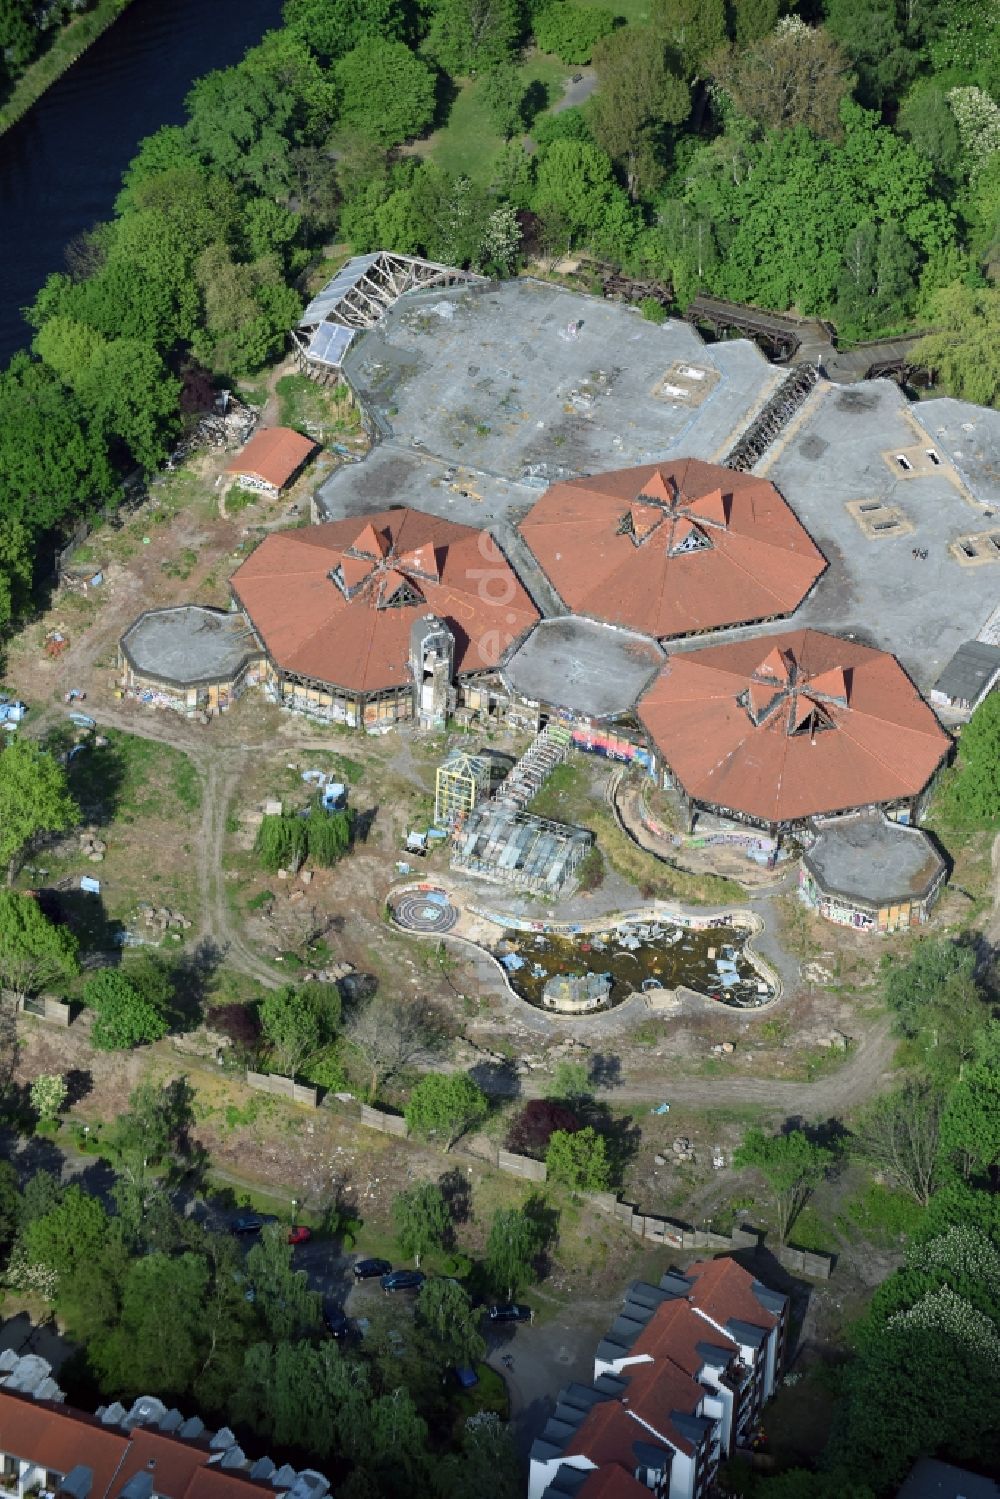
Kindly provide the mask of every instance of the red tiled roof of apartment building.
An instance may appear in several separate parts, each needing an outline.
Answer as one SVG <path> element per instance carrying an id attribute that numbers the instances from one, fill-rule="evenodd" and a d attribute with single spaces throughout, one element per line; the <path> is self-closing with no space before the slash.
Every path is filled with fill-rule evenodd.
<path id="1" fill-rule="evenodd" d="M 390 689 L 407 684 L 410 634 L 414 621 L 425 613 L 442 618 L 455 635 L 455 668 L 460 674 L 492 669 L 508 647 L 538 621 L 538 612 L 504 556 L 487 533 L 412 509 L 400 508 L 368 516 L 274 533 L 267 537 L 233 576 L 231 586 L 277 669 L 356 692 Z"/>
<path id="2" fill-rule="evenodd" d="M 251 476 L 276 489 L 283 489 L 317 448 L 317 443 L 289 428 L 275 427 L 258 430 L 240 452 L 233 457 L 225 467 L 230 474 Z"/>
<path id="3" fill-rule="evenodd" d="M 672 1360 L 667 1358 L 655 1362 L 630 1366 L 618 1376 L 629 1381 L 622 1402 L 633 1416 L 660 1434 L 681 1452 L 691 1455 L 695 1450 L 695 1444 L 678 1429 L 673 1420 L 674 1412 L 693 1416 L 697 1414 L 705 1396 L 705 1389 Z"/>
<path id="4" fill-rule="evenodd" d="M 887 653 L 811 629 L 673 654 L 638 705 L 638 714 L 669 768 L 691 798 L 703 804 L 732 810 L 766 824 L 790 822 L 816 815 L 905 799 L 921 792 L 947 753 L 951 742 L 895 658 Z"/>
<path id="5" fill-rule="evenodd" d="M 678 1298 L 661 1303 L 628 1351 L 628 1358 L 644 1357 L 655 1360 L 670 1359 L 690 1377 L 695 1378 L 705 1364 L 705 1359 L 698 1351 L 698 1345 L 708 1345 L 723 1350 L 734 1358 L 738 1357 L 739 1349 L 730 1338 L 716 1331 L 700 1318 L 686 1299 Z M 629 1365 L 623 1373 L 630 1372 L 633 1366 Z"/>
<path id="6" fill-rule="evenodd" d="M 723 1326 L 730 1320 L 742 1321 L 753 1326 L 768 1328 L 776 1326 L 780 1318 L 765 1307 L 753 1290 L 754 1276 L 735 1260 L 726 1255 L 717 1259 L 693 1263 L 684 1273 L 687 1280 L 694 1280 L 689 1303 Z"/>
<path id="7" fill-rule="evenodd" d="M 154 1493 L 167 1499 L 244 1499 L 253 1494 L 275 1494 L 271 1485 L 251 1481 L 245 1472 L 217 1469 L 218 1453 L 213 1453 L 206 1442 L 189 1441 L 137 1426 L 130 1432 L 103 1424 L 98 1417 L 55 1403 L 36 1400 L 0 1389 L 0 1451 L 65 1477 L 75 1466 L 89 1467 L 93 1476 L 89 1499 L 115 1499 L 129 1479 L 139 1472 L 152 1472 Z"/>
<path id="8" fill-rule="evenodd" d="M 649 1489 L 634 1477 L 633 1472 L 617 1462 L 611 1462 L 592 1472 L 577 1492 L 577 1499 L 649 1499 Z"/>
<path id="9" fill-rule="evenodd" d="M 827 566 L 824 557 L 770 481 L 691 458 L 620 470 L 553 484 L 520 524 L 519 530 L 565 604 L 574 611 L 662 639 L 785 615 L 794 610 Z"/>

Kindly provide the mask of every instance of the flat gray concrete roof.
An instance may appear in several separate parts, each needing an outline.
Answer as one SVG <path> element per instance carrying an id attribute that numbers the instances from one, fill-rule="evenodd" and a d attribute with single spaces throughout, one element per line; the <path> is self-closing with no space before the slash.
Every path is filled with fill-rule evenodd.
<path id="1" fill-rule="evenodd" d="M 949 398 L 936 399 L 915 403 L 911 409 L 932 440 L 940 447 L 963 477 L 973 496 L 983 505 L 1000 513 L 1000 411 Z"/>
<path id="2" fill-rule="evenodd" d="M 544 488 L 551 480 L 654 461 L 675 452 L 713 460 L 723 456 L 782 378 L 750 340 L 738 340 L 707 346 L 688 324 L 673 319 L 660 326 L 644 320 L 638 310 L 538 281 L 523 278 L 480 286 L 414 293 L 402 298 L 375 328 L 357 337 L 343 367 L 354 389 L 374 413 L 385 438 L 474 469 Z"/>
<path id="3" fill-rule="evenodd" d="M 230 613 L 193 604 L 150 611 L 140 616 L 121 639 L 121 646 L 136 673 L 143 677 L 182 687 L 233 680 L 246 661 L 262 654 L 245 615 L 239 612 Z"/>
<path id="4" fill-rule="evenodd" d="M 895 653 L 920 689 L 927 692 L 961 643 L 975 638 L 1000 599 L 1000 559 L 963 566 L 948 548 L 961 536 L 1000 528 L 988 505 L 972 492 L 943 450 L 937 466 L 925 455 L 934 445 L 900 390 L 887 379 L 840 388 L 821 381 L 799 415 L 754 470 L 775 482 L 830 563 L 827 572 L 794 617 L 794 623 L 847 635 Z M 850 502 L 879 503 L 888 509 L 867 512 L 874 524 L 896 506 L 901 523 L 897 529 L 873 535 L 864 534 L 865 515 L 848 509 Z M 895 454 L 909 454 L 909 472 L 896 463 Z M 914 557 L 914 551 L 927 552 L 926 559 Z"/>
<path id="5" fill-rule="evenodd" d="M 628 712 L 666 658 L 658 644 L 647 637 L 577 616 L 541 621 L 503 667 L 503 676 L 512 690 L 528 700 L 557 706 L 587 717 L 608 718 Z"/>
<path id="6" fill-rule="evenodd" d="M 824 891 L 859 899 L 870 905 L 879 906 L 926 894 L 944 867 L 944 862 L 931 840 L 921 830 L 901 826 L 877 817 L 859 817 L 841 821 L 824 828 L 814 846 L 804 856 L 806 865 Z"/>

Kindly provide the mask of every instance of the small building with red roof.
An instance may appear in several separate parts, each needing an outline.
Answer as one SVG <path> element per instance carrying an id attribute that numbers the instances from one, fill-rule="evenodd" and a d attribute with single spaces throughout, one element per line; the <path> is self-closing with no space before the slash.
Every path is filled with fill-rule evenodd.
<path id="1" fill-rule="evenodd" d="M 241 451 L 232 458 L 226 466 L 226 471 L 235 477 L 240 487 L 277 495 L 293 481 L 318 448 L 316 442 L 292 429 L 283 427 L 259 428 Z"/>
<path id="2" fill-rule="evenodd" d="M 785 617 L 795 610 L 822 574 L 827 562 L 776 488 L 767 480 L 692 458 L 613 471 L 553 484 L 519 524 L 520 533 L 566 607 L 573 612 L 662 640 Z"/>
<path id="3" fill-rule="evenodd" d="M 539 620 L 538 610 L 490 534 L 416 510 L 398 506 L 359 518 L 275 532 L 267 537 L 230 579 L 233 597 L 249 619 L 265 653 L 272 686 L 285 704 L 354 726 L 377 727 L 416 717 L 439 723 L 457 702 L 481 708 L 482 685 L 492 679 L 506 652 Z"/>
<path id="4" fill-rule="evenodd" d="M 914 820 L 923 794 L 948 753 L 952 742 L 893 655 L 817 630 L 799 631 L 673 653 L 636 707 L 665 775 L 678 787 L 692 822 L 700 809 L 782 831 L 815 817 L 878 807 L 901 820 Z"/>

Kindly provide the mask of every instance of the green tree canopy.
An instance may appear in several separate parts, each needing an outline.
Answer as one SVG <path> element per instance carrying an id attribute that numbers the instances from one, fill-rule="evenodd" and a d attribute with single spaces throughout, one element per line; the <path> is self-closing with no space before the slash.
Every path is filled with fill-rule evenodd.
<path id="1" fill-rule="evenodd" d="M 545 1236 L 537 1217 L 521 1208 L 501 1209 L 496 1210 L 491 1221 L 485 1257 L 487 1271 L 498 1294 L 509 1299 L 515 1296 L 520 1288 L 532 1279 L 535 1258 L 543 1247 Z"/>
<path id="2" fill-rule="evenodd" d="M 963 729 L 959 739 L 957 767 L 949 773 L 942 795 L 943 811 L 956 822 L 968 826 L 995 826 L 1000 820 L 1000 693 L 990 692 L 980 703 Z M 933 340 L 946 337 L 939 333 L 921 341 L 920 349 Z M 998 365 L 998 390 L 1000 390 L 1000 365 Z M 1000 329 L 1000 311 L 998 311 L 998 329 Z"/>
<path id="3" fill-rule="evenodd" d="M 571 1132 L 556 1130 L 550 1138 L 545 1159 L 549 1177 L 575 1190 L 593 1192 L 607 1190 L 611 1174 L 605 1139 L 590 1126 Z"/>
<path id="4" fill-rule="evenodd" d="M 383 146 L 392 146 L 423 132 L 431 122 L 435 106 L 435 82 L 431 69 L 403 43 L 368 37 L 335 64 L 336 77 L 342 93 L 341 115 L 344 123 Z"/>
<path id="5" fill-rule="evenodd" d="M 393 1218 L 400 1247 L 406 1255 L 412 1257 L 418 1267 L 423 1256 L 430 1251 L 443 1245 L 451 1229 L 451 1217 L 442 1189 L 432 1182 L 416 1185 L 397 1194 L 393 1203 Z"/>
<path id="6" fill-rule="evenodd" d="M 308 1060 L 335 1038 L 341 1018 L 341 1000 L 335 985 L 309 982 L 300 986 L 288 985 L 268 992 L 260 1003 L 259 1014 L 264 1038 L 274 1051 L 277 1065 L 287 1075 L 295 1078 Z"/>
<path id="7" fill-rule="evenodd" d="M 488 1111 L 488 1101 L 482 1090 L 468 1075 L 431 1073 L 421 1079 L 414 1087 L 404 1112 L 411 1130 L 425 1137 L 436 1135 L 447 1152 L 461 1136 L 484 1118 Z"/>
<path id="8" fill-rule="evenodd" d="M 748 47 L 740 43 L 716 52 L 708 64 L 714 79 L 741 115 L 770 129 L 785 129 L 803 125 L 815 134 L 833 139 L 842 138 L 841 103 L 849 95 L 854 80 L 846 54 L 823 28 L 810 28 L 795 16 Z"/>
<path id="9" fill-rule="evenodd" d="M 685 81 L 671 70 L 668 44 L 654 29 L 630 26 L 614 31 L 595 46 L 594 55 L 601 86 L 590 103 L 590 122 L 595 140 L 622 169 L 631 199 L 636 201 L 641 183 L 648 185 L 655 175 L 657 135 L 666 127 L 682 124 L 690 110 L 690 91 Z"/>
<path id="10" fill-rule="evenodd" d="M 86 981 L 83 993 L 84 1003 L 96 1013 L 90 1035 L 93 1045 L 101 1050 L 124 1050 L 161 1039 L 169 1029 L 168 1018 L 160 1008 L 143 996 L 135 986 L 121 971 L 103 968 Z"/>
<path id="11" fill-rule="evenodd" d="M 785 1134 L 767 1136 L 760 1128 L 751 1128 L 733 1155 L 734 1164 L 740 1167 L 751 1167 L 757 1170 L 770 1188 L 775 1208 L 778 1243 L 785 1244 L 796 1219 L 815 1187 L 833 1163 L 834 1156 L 832 1150 L 812 1140 L 801 1130 L 793 1130 Z"/>
<path id="12" fill-rule="evenodd" d="M 67 928 L 55 925 L 47 919 L 32 896 L 8 890 L 0 890 L 0 989 L 8 989 L 19 999 L 34 996 L 51 984 L 71 978 L 77 971 L 77 942 Z"/>
<path id="13" fill-rule="evenodd" d="M 461 77 L 475 70 L 486 71 L 512 55 L 520 33 L 521 23 L 520 8 L 516 0 L 434 0 L 426 46 L 428 52 L 447 72 Z"/>
<path id="14" fill-rule="evenodd" d="M 599 5 L 589 6 L 574 5 L 570 0 L 551 0 L 533 16 L 532 27 L 537 45 L 544 52 L 554 53 L 564 62 L 574 64 L 589 63 L 596 44 L 615 28 L 615 12 Z"/>
<path id="15" fill-rule="evenodd" d="M 957 981 L 974 979 L 976 965 L 975 949 L 969 944 L 957 943 L 947 938 L 924 938 L 916 942 L 905 962 L 889 955 L 882 959 L 883 991 L 888 1008 L 894 1012 L 896 1029 L 905 1036 L 914 1037 L 922 1030 L 929 1009 L 939 998 L 948 985 Z"/>
<path id="16" fill-rule="evenodd" d="M 941 1147 L 961 1158 L 966 1167 L 984 1175 L 995 1173 L 1000 1163 L 1000 1022 L 994 1020 L 981 1033 L 977 1041 L 972 1061 L 965 1068 L 948 1095 L 941 1123 Z"/>
<path id="17" fill-rule="evenodd" d="M 434 1277 L 423 1284 L 417 1297 L 415 1313 L 418 1324 L 428 1331 L 443 1370 L 454 1366 L 474 1366 L 484 1355 L 486 1346 L 468 1295 L 455 1280 L 445 1277 Z"/>
<path id="18" fill-rule="evenodd" d="M 0 751 L 0 862 L 6 866 L 8 887 L 12 884 L 20 861 L 36 840 L 44 836 L 66 831 L 79 821 L 79 810 L 69 791 L 64 767 L 33 740 L 17 737 Z"/>
<path id="19" fill-rule="evenodd" d="M 294 38 L 322 61 L 328 63 L 344 55 L 368 38 L 404 40 L 406 31 L 406 7 L 397 0 L 285 0 L 283 15 L 285 27 Z"/>
<path id="20" fill-rule="evenodd" d="M 293 1341 L 317 1332 L 321 1324 L 322 1296 L 310 1288 L 307 1272 L 293 1268 L 293 1247 L 287 1243 L 287 1229 L 278 1223 L 266 1226 L 246 1257 L 246 1277 L 254 1292 L 254 1310 L 262 1320 L 269 1339 L 273 1342 Z"/>
<path id="21" fill-rule="evenodd" d="M 109 1232 L 110 1219 L 100 1201 L 75 1184 L 71 1184 L 61 1192 L 57 1203 L 43 1216 L 35 1218 L 23 1227 L 24 1248 L 29 1260 L 43 1264 L 56 1273 L 61 1287 L 71 1281 L 79 1266 L 102 1255 Z"/>

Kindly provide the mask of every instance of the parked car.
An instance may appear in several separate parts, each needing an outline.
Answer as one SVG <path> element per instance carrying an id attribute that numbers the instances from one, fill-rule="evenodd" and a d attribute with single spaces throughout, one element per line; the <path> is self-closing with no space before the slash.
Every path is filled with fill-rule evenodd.
<path id="1" fill-rule="evenodd" d="M 572 76 L 572 83 L 578 83 L 582 81 L 584 76 L 582 73 L 577 73 Z"/>
<path id="2" fill-rule="evenodd" d="M 357 1261 L 353 1267 L 354 1278 L 358 1281 L 381 1277 L 389 1273 L 392 1269 L 391 1264 L 383 1259 L 370 1258 Z"/>
<path id="3" fill-rule="evenodd" d="M 331 1336 L 338 1339 L 345 1337 L 349 1331 L 350 1327 L 349 1321 L 342 1306 L 333 1301 L 324 1304 L 324 1321 L 327 1329 Z"/>
<path id="4" fill-rule="evenodd" d="M 488 1310 L 488 1315 L 491 1321 L 500 1322 L 531 1322 L 533 1318 L 533 1311 L 529 1306 L 509 1303 L 491 1305 Z"/>
<path id="5" fill-rule="evenodd" d="M 469 1366 L 454 1366 L 453 1372 L 456 1379 L 461 1388 L 466 1390 L 474 1388 L 479 1382 L 479 1378 L 475 1370 Z"/>
<path id="6" fill-rule="evenodd" d="M 382 1275 L 380 1282 L 382 1288 L 386 1293 L 400 1290 L 415 1290 L 420 1288 L 426 1279 L 424 1273 L 418 1270 L 401 1269 Z"/>
<path id="7" fill-rule="evenodd" d="M 252 1212 L 248 1212 L 240 1215 L 234 1219 L 230 1225 L 231 1232 L 237 1235 L 247 1235 L 257 1233 L 269 1223 L 277 1221 L 273 1215 L 261 1214 Z"/>
<path id="8" fill-rule="evenodd" d="M 299 1245 L 307 1242 L 312 1238 L 312 1233 L 311 1229 L 303 1225 L 293 1225 L 289 1230 L 287 1238 L 287 1242 L 291 1245 Z"/>

